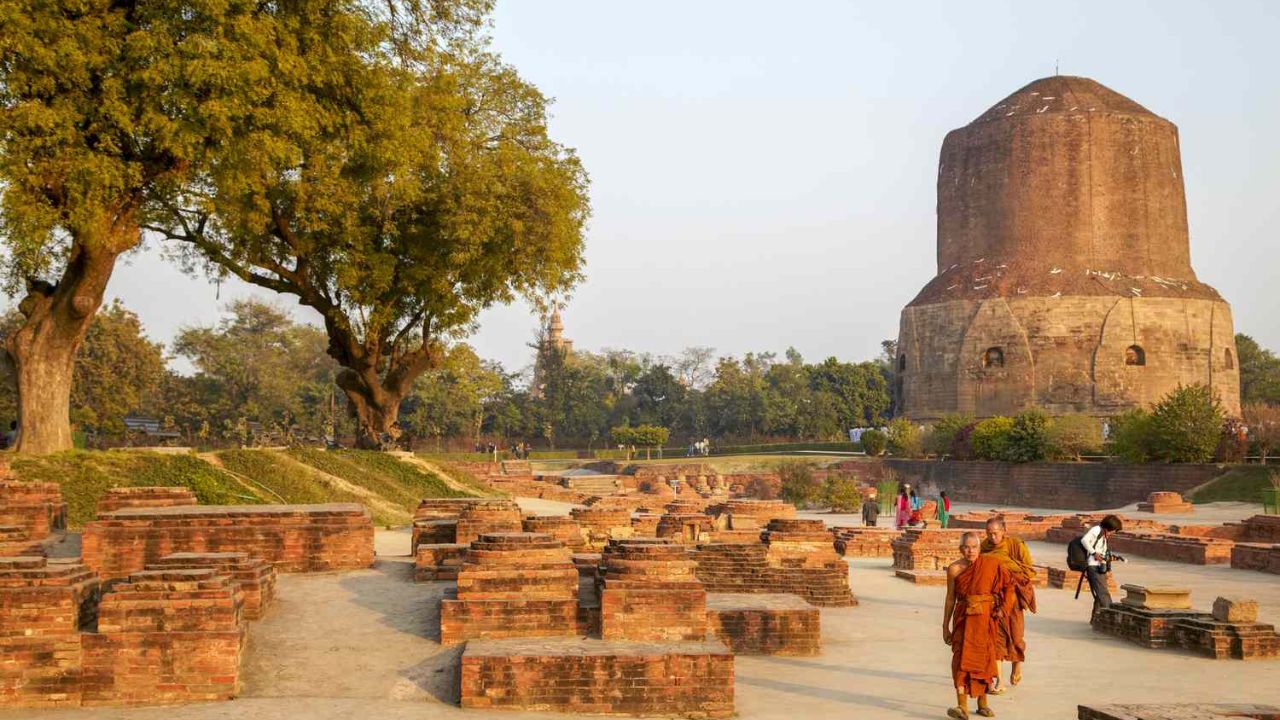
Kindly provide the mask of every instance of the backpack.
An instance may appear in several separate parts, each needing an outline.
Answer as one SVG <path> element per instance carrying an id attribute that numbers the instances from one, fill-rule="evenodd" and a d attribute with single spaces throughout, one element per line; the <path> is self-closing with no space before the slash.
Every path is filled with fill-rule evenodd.
<path id="1" fill-rule="evenodd" d="M 1083 535 L 1076 537 L 1068 543 L 1067 550 L 1067 564 L 1070 570 L 1082 572 L 1086 570 L 1088 566 L 1089 554 L 1083 544 Z"/>

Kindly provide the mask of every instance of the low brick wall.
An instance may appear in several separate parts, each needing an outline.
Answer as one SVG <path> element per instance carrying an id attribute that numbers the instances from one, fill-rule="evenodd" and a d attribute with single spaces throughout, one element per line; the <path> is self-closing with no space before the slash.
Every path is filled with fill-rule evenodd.
<path id="1" fill-rule="evenodd" d="M 584 639 L 485 640 L 468 642 L 461 660 L 460 700 L 463 708 L 521 710 L 645 716 L 682 716 L 694 718 L 720 718 L 733 716 L 734 662 L 732 653 L 718 642 L 670 642 L 662 643 L 616 642 Z"/>
<path id="2" fill-rule="evenodd" d="M 1146 500 L 1152 492 L 1165 491 L 1184 493 L 1226 472 L 1229 466 L 1201 464 L 1038 463 L 1016 464 L 996 462 L 891 459 L 883 461 L 914 487 L 924 490 L 926 497 L 933 497 L 938 490 L 945 490 L 953 501 L 999 505 L 1059 508 L 1085 510 L 1114 507 Z"/>
<path id="3" fill-rule="evenodd" d="M 1280 544 L 1254 543 L 1236 543 L 1231 551 L 1231 568 L 1252 570 L 1276 574 L 1280 574 Z"/>
<path id="4" fill-rule="evenodd" d="M 61 487 L 57 483 L 1 481 L 0 486 L 0 526 L 19 528 L 27 540 L 39 541 L 56 532 L 66 530 L 67 516 L 67 504 L 62 500 Z"/>
<path id="5" fill-rule="evenodd" d="M 781 567 L 771 562 L 768 548 L 762 543 L 714 543 L 704 544 L 690 551 L 697 563 L 696 574 L 709 593 L 782 593 L 795 595 L 818 607 L 853 607 L 857 602 L 850 590 L 848 564 L 837 556 L 833 563 L 817 567 Z"/>
<path id="6" fill-rule="evenodd" d="M 821 646 L 819 609 L 796 596 L 787 594 L 712 594 L 707 596 L 708 627 L 712 634 L 736 654 L 753 655 L 810 656 L 819 654 Z"/>
<path id="7" fill-rule="evenodd" d="M 95 623 L 100 587 L 97 577 L 82 565 L 63 562 L 50 564 L 42 557 L 0 558 L 0 707 L 35 707 L 74 706 L 80 704 L 82 658 L 80 630 Z"/>
<path id="8" fill-rule="evenodd" d="M 370 513 L 359 504 L 327 504 L 319 505 L 205 506 L 116 510 L 86 524 L 82 537 L 83 562 L 105 579 L 121 578 L 138 571 L 168 555 L 180 552 L 246 552 L 251 557 L 271 562 L 278 572 L 307 572 L 367 568 L 374 562 L 373 529 Z"/>
<path id="9" fill-rule="evenodd" d="M 222 553 L 177 553 L 163 557 L 155 563 L 148 564 L 147 570 L 212 569 L 229 576 L 239 585 L 243 598 L 243 615 L 248 620 L 259 620 L 274 598 L 275 593 L 276 575 L 273 567 L 269 562 L 249 557 L 247 553 L 239 552 Z"/>
<path id="10" fill-rule="evenodd" d="M 147 508 L 193 506 L 198 504 L 198 500 L 191 488 L 183 487 L 151 486 L 110 488 L 98 501 L 96 511 L 98 516 L 126 508 Z"/>

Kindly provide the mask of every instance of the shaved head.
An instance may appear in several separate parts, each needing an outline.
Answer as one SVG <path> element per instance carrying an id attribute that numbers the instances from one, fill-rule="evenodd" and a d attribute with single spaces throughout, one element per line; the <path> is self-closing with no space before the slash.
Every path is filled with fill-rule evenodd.
<path id="1" fill-rule="evenodd" d="M 1002 530 L 1006 529 L 1006 525 L 1004 519 L 1001 517 L 997 516 L 986 521 L 986 528 L 997 528 Z"/>
<path id="2" fill-rule="evenodd" d="M 962 547 L 971 541 L 980 544 L 981 540 L 979 533 L 972 531 L 962 533 L 960 541 L 960 546 Z"/>

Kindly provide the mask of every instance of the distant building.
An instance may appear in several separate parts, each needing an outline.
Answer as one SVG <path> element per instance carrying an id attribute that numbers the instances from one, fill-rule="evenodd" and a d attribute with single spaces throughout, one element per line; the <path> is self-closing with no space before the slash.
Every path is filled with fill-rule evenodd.
<path id="1" fill-rule="evenodd" d="M 534 368 L 534 372 L 530 395 L 536 398 L 541 396 L 545 385 L 545 364 L 551 357 L 548 353 L 555 352 L 561 361 L 571 355 L 573 348 L 573 341 L 564 338 L 563 326 L 558 307 L 552 311 L 546 326 L 540 334 Z"/>
<path id="2" fill-rule="evenodd" d="M 943 142 L 937 178 L 937 274 L 901 313 L 895 393 L 901 413 L 918 420 L 950 413 L 994 417 L 1037 406 L 1051 413 L 1083 413 L 1101 416 L 1152 404 L 1180 384 L 1205 383 L 1215 391 L 1229 416 L 1240 415 L 1239 376 L 1230 307 L 1212 287 L 1199 282 L 1191 266 L 1185 197 L 1177 127 L 1133 101 L 1087 78 L 1056 76 L 1038 80 L 1010 95 L 964 127 L 951 131 Z"/>

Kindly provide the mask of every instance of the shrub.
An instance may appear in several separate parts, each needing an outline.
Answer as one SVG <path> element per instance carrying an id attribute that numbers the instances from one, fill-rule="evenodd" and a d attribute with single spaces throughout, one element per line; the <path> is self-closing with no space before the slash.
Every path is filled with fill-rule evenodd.
<path id="1" fill-rule="evenodd" d="M 912 458 L 921 456 L 923 452 L 922 436 L 918 426 L 906 418 L 895 418 L 888 426 L 887 447 L 891 454 L 898 457 Z"/>
<path id="2" fill-rule="evenodd" d="M 1146 463 L 1151 457 L 1151 415 L 1142 409 L 1133 409 L 1112 417 L 1109 422 L 1110 431 L 1107 442 L 1108 452 L 1130 463 Z"/>
<path id="3" fill-rule="evenodd" d="M 927 452 L 939 456 L 952 454 L 956 436 L 966 427 L 972 424 L 973 418 L 957 414 L 947 414 L 938 419 L 932 426 L 925 440 L 924 447 Z"/>
<path id="4" fill-rule="evenodd" d="M 846 513 L 857 512 L 860 507 L 862 497 L 857 485 L 852 476 L 844 473 L 834 472 L 829 474 L 823 485 L 822 493 L 823 499 L 833 512 Z"/>
<path id="5" fill-rule="evenodd" d="M 976 422 L 971 422 L 957 431 L 953 439 L 950 450 L 950 454 L 953 459 L 960 460 L 972 460 L 977 457 L 972 444 L 972 435 L 977 424 Z"/>
<path id="6" fill-rule="evenodd" d="M 1102 444 L 1100 421 L 1096 418 L 1077 414 L 1070 414 L 1052 418 L 1048 430 L 1048 456 L 1053 459 L 1079 460 L 1081 455 L 1099 450 Z"/>
<path id="7" fill-rule="evenodd" d="M 822 487 L 813 474 L 811 465 L 801 461 L 784 461 L 778 465 L 777 471 L 781 481 L 780 496 L 785 500 L 798 507 L 805 507 L 815 502 L 820 498 Z"/>
<path id="8" fill-rule="evenodd" d="M 1004 460 L 1008 455 L 1008 448 L 1010 441 L 1010 435 L 1014 426 L 1013 418 L 998 416 L 980 421 L 974 427 L 969 438 L 975 457 L 986 460 Z"/>
<path id="9" fill-rule="evenodd" d="M 1188 386 L 1180 386 L 1162 399 L 1152 411 L 1150 424 L 1152 455 L 1157 459 L 1168 462 L 1191 463 L 1211 461 L 1219 442 L 1224 416 L 1221 405 L 1208 386 L 1197 384 Z"/>
<path id="10" fill-rule="evenodd" d="M 1014 418 L 1004 459 L 1010 462 L 1022 463 L 1042 461 L 1048 456 L 1049 446 L 1049 418 L 1042 410 L 1030 409 L 1020 413 Z"/>
<path id="11" fill-rule="evenodd" d="M 868 429 L 862 433 L 860 442 L 866 455 L 873 457 L 883 454 L 887 445 L 887 438 L 885 434 L 879 430 L 873 429 Z"/>
<path id="12" fill-rule="evenodd" d="M 780 488 L 778 477 L 755 474 L 745 483 L 744 488 L 745 496 L 765 500 L 773 500 L 779 498 Z"/>
<path id="13" fill-rule="evenodd" d="M 892 514 L 899 487 L 899 481 L 896 476 L 886 476 L 886 478 L 881 480 L 876 483 L 877 493 L 877 500 L 881 513 L 887 515 Z"/>
<path id="14" fill-rule="evenodd" d="M 1264 458 L 1272 450 L 1280 448 L 1280 405 L 1272 405 L 1264 403 L 1250 403 L 1243 406 L 1244 422 L 1248 425 L 1250 436 L 1256 445 L 1258 454 Z"/>

